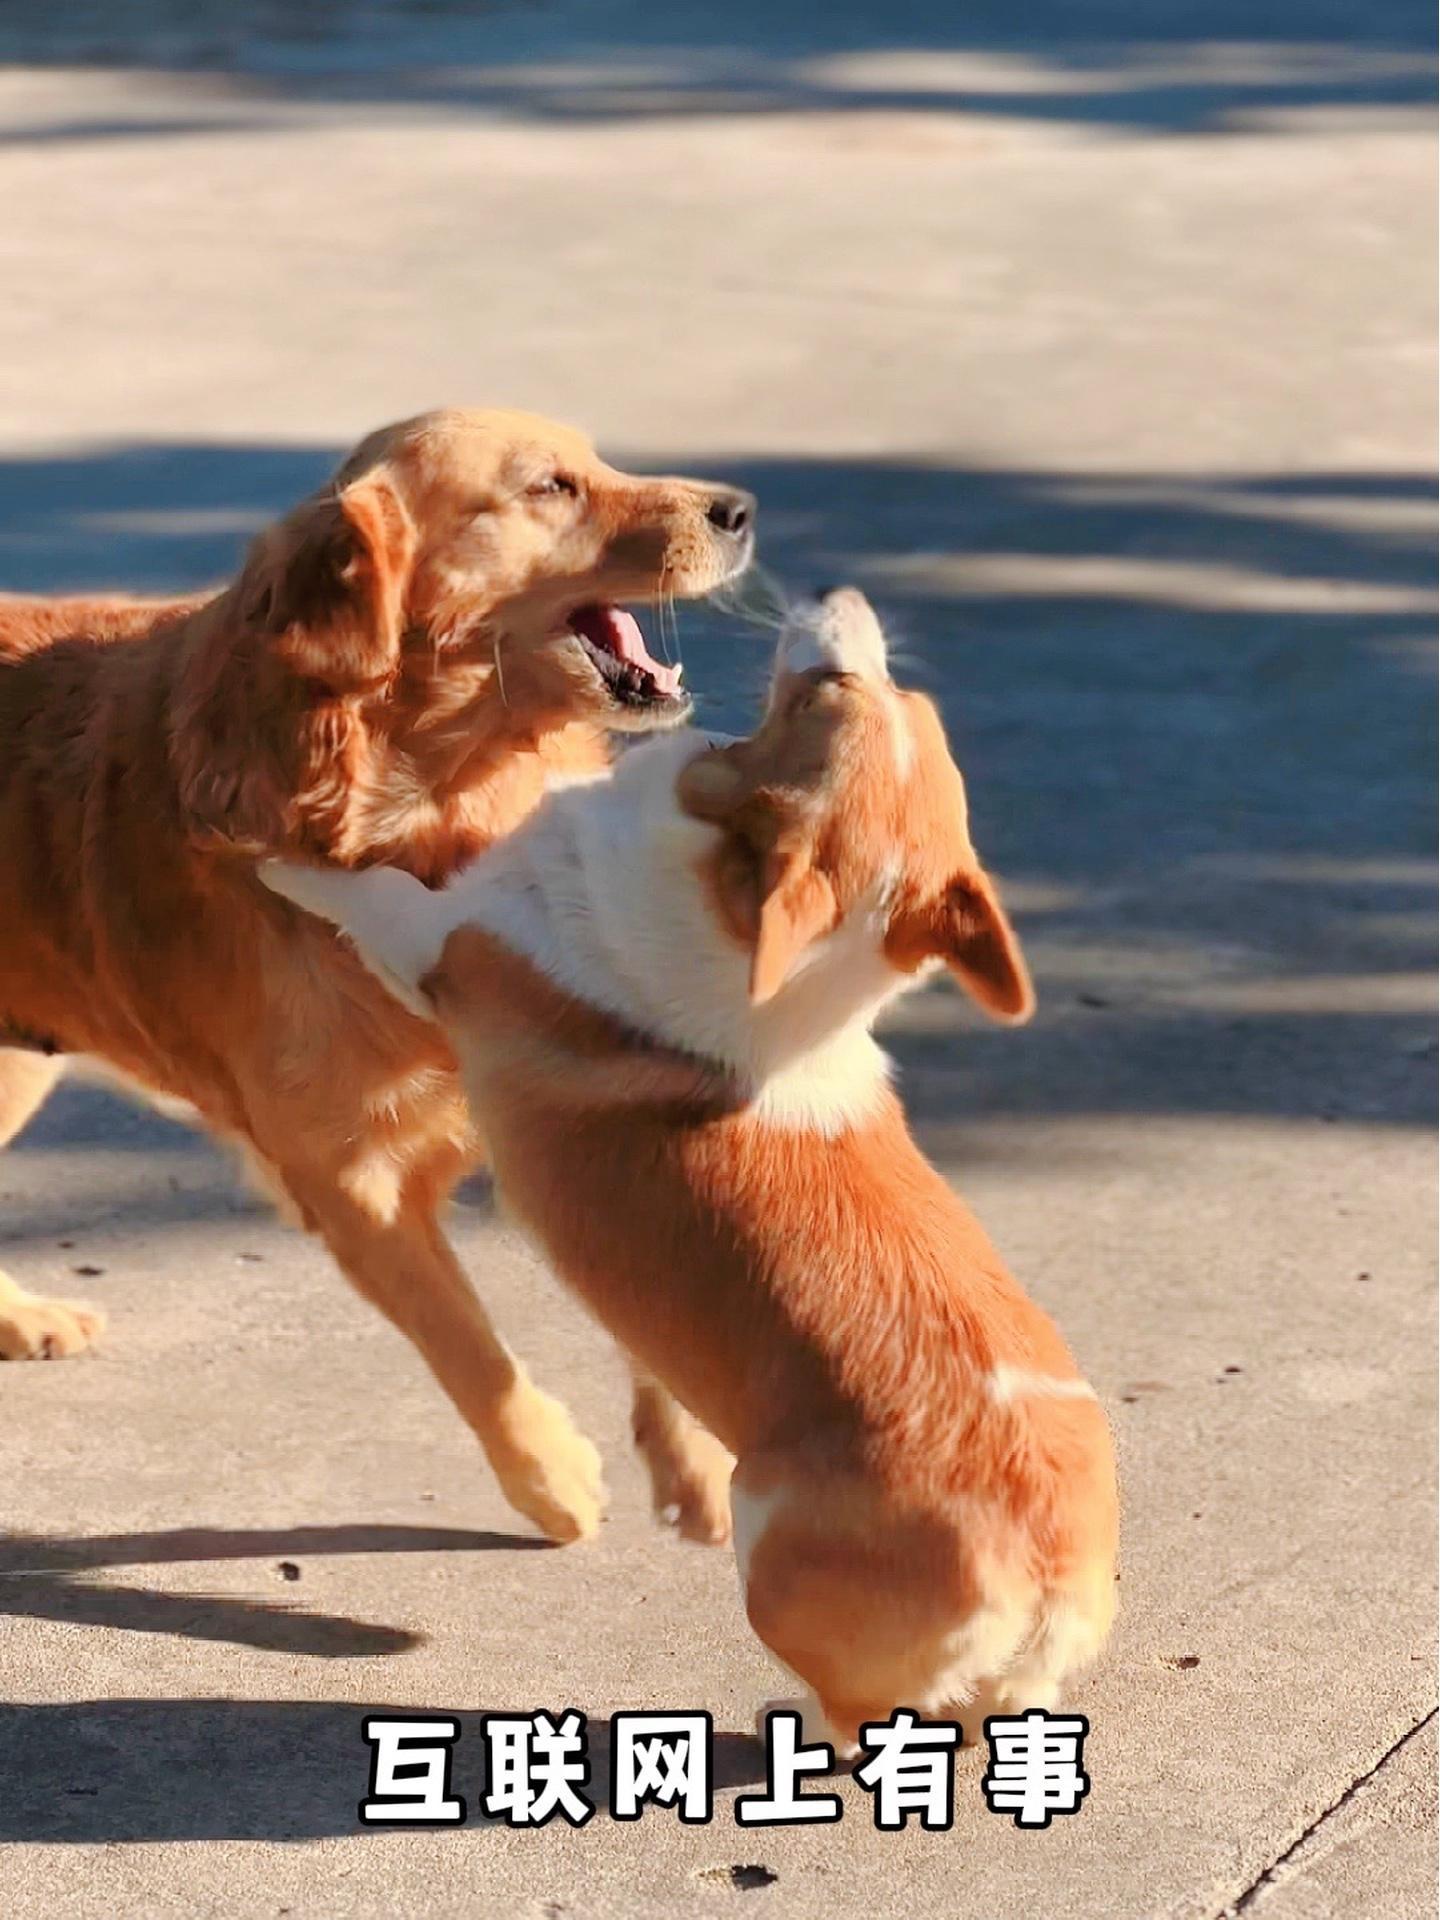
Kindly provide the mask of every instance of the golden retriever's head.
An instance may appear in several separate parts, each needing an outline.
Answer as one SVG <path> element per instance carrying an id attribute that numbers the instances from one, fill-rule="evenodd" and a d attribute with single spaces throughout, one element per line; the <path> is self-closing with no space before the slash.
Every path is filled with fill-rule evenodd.
<path id="1" fill-rule="evenodd" d="M 483 701 L 516 734 L 538 734 L 577 719 L 634 731 L 677 723 L 690 709 L 678 668 L 653 659 L 628 604 L 705 594 L 744 570 L 753 546 L 754 500 L 737 489 L 684 479 L 636 477 L 605 464 L 581 433 L 534 416 L 508 411 L 453 410 L 427 414 L 371 434 L 342 465 L 330 490 L 304 505 L 259 541 L 242 584 L 246 614 L 280 639 L 286 663 L 312 683 L 389 707 L 387 726 L 410 735 L 436 766 L 460 749 Z"/>

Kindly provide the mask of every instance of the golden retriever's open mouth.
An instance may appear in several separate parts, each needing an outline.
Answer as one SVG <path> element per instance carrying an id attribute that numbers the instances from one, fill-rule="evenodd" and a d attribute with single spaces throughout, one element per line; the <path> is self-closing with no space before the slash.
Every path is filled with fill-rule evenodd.
<path id="1" fill-rule="evenodd" d="M 592 603 L 574 610 L 567 618 L 567 629 L 580 644 L 611 697 L 623 708 L 653 713 L 658 718 L 678 717 L 689 705 L 689 697 L 681 686 L 682 667 L 657 662 L 649 652 L 638 622 L 629 611 L 609 603 Z"/>

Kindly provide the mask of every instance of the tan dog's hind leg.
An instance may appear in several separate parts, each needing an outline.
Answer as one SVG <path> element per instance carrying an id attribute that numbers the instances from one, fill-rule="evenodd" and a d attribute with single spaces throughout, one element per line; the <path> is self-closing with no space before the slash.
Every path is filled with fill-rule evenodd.
<path id="1" fill-rule="evenodd" d="M 1013 1717 L 1035 1709 L 1051 1712 L 1059 1702 L 1064 1681 L 1091 1662 L 1107 1637 L 1115 1612 L 1113 1574 L 1108 1560 L 1098 1563 L 1069 1590 L 1051 1593 L 1042 1600 L 1025 1646 L 998 1672 L 981 1677 L 968 1701 L 950 1704 L 946 1712 L 963 1723 L 966 1745 L 979 1744 L 988 1716 Z"/>
<path id="2" fill-rule="evenodd" d="M 481 1442 L 509 1502 L 551 1538 L 564 1543 L 593 1535 L 603 1514 L 604 1494 L 600 1457 L 591 1443 L 574 1428 L 566 1408 L 534 1387 L 493 1326 L 445 1238 L 428 1195 L 403 1192 L 391 1217 L 382 1220 L 356 1202 L 332 1179 L 281 1168 L 280 1178 L 308 1227 L 322 1237 L 351 1283 L 414 1343 L 438 1381 Z"/>
<path id="3" fill-rule="evenodd" d="M 684 1538 L 703 1544 L 724 1545 L 731 1537 L 730 1480 L 735 1460 L 724 1446 L 672 1398 L 667 1388 L 632 1360 L 632 1433 L 650 1475 L 654 1513 L 664 1524 L 673 1524 Z"/>
<path id="4" fill-rule="evenodd" d="M 809 1702 L 797 1708 L 841 1756 L 854 1753 L 862 1725 L 886 1720 L 897 1706 L 935 1718 L 952 1699 L 973 1700 L 983 1678 L 1006 1672 L 1025 1643 L 1034 1612 L 1035 1594 L 1023 1576 L 1013 1586 L 991 1576 L 965 1545 L 965 1533 L 947 1515 L 897 1511 L 885 1489 L 844 1470 L 825 1472 L 813 1441 L 810 1454 L 789 1469 L 783 1457 L 740 1462 L 733 1491 L 738 1562 L 748 1621 L 766 1648 L 807 1688 Z"/>
<path id="5" fill-rule="evenodd" d="M 63 1358 L 83 1351 L 103 1328 L 104 1314 L 80 1302 L 32 1295 L 0 1271 L 0 1361 Z M 0 1049 L 0 1148 L 13 1139 L 47 1096 L 63 1071 L 63 1060 L 24 1050 Z"/>

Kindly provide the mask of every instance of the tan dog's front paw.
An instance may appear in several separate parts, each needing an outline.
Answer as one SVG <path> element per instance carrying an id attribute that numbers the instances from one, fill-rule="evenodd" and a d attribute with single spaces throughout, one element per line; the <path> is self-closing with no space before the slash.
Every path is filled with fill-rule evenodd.
<path id="1" fill-rule="evenodd" d="M 523 1381 L 507 1403 L 502 1430 L 488 1452 L 508 1502 L 555 1542 L 568 1543 L 594 1536 L 603 1517 L 606 1501 L 601 1458 L 595 1446 L 576 1429 L 565 1406 Z"/>
<path id="2" fill-rule="evenodd" d="M 644 1450 L 651 1478 L 654 1512 L 663 1524 L 674 1526 L 683 1538 L 704 1545 L 723 1545 L 730 1540 L 732 1531 L 730 1484 L 735 1458 L 712 1434 L 697 1425 L 680 1434 L 667 1435 L 665 1443 Z"/>
<path id="3" fill-rule="evenodd" d="M 89 1348 L 104 1327 L 104 1314 L 86 1304 L 66 1299 L 46 1298 L 29 1293 L 0 1271 L 0 1360 L 14 1361 L 68 1358 Z"/>

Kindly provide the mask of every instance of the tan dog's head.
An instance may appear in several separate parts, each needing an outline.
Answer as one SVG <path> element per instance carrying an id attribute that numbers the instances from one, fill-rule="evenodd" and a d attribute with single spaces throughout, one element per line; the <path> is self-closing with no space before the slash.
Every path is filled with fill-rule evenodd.
<path id="1" fill-rule="evenodd" d="M 442 761 L 444 744 L 456 745 L 480 695 L 496 694 L 518 732 L 539 733 L 579 718 L 633 731 L 674 724 L 689 711 L 677 668 L 654 661 L 626 604 L 705 594 L 743 570 L 752 552 L 754 500 L 733 488 L 682 479 L 632 477 L 605 464 L 581 433 L 534 416 L 506 411 L 453 410 L 427 414 L 371 434 L 342 465 L 332 486 L 260 538 L 239 587 L 246 620 L 277 637 L 287 664 L 323 691 L 385 700 L 399 723 L 411 722 Z"/>
<path id="2" fill-rule="evenodd" d="M 714 892 L 727 925 L 752 950 L 751 997 L 757 1003 L 773 997 L 807 949 L 857 912 L 870 913 L 884 958 L 902 976 L 942 960 L 992 1017 L 1018 1023 L 1033 1011 L 1033 993 L 1015 934 L 970 840 L 965 787 L 931 700 L 895 687 L 889 676 L 884 635 L 867 601 L 857 590 L 842 587 L 792 619 L 781 634 L 767 716 L 752 738 L 706 752 L 686 766 L 678 792 L 685 811 L 725 829 L 712 869 Z"/>

